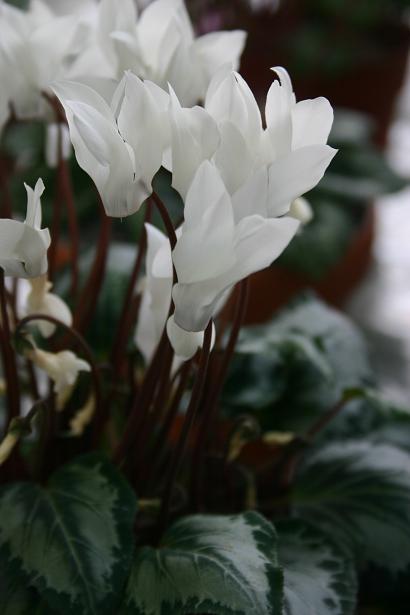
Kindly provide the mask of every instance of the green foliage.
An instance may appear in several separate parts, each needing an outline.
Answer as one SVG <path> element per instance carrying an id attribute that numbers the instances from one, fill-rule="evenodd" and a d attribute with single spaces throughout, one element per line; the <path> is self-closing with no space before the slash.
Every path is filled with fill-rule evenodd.
<path id="1" fill-rule="evenodd" d="M 304 432 L 314 420 L 340 400 L 345 390 L 366 385 L 372 381 L 372 374 L 368 362 L 364 343 L 360 335 L 347 318 L 309 295 L 295 302 L 267 325 L 248 327 L 242 331 L 224 392 L 224 406 L 229 415 L 251 410 L 255 411 L 264 429 Z M 349 411 L 342 413 L 340 420 L 347 420 Z"/>
<path id="2" fill-rule="evenodd" d="M 280 522 L 275 524 L 278 533 L 279 545 L 279 560 L 284 569 L 284 615 L 300 615 L 304 614 L 325 615 L 354 615 L 356 608 L 357 580 L 354 566 L 352 560 L 323 533 L 301 521 L 294 520 Z"/>
<path id="3" fill-rule="evenodd" d="M 371 562 L 389 569 L 394 573 L 405 570 L 410 564 L 410 454 L 388 444 L 375 444 L 362 440 L 343 441 L 322 446 L 307 457 L 299 473 L 292 495 L 293 503 L 300 515 L 310 520 L 326 531 L 341 544 L 352 549 L 360 563 Z"/>
<path id="4" fill-rule="evenodd" d="M 180 520 L 168 530 L 158 549 L 145 547 L 137 551 L 126 595 L 123 615 L 187 615 L 192 613 L 216 615 L 274 615 L 282 613 L 282 574 L 277 562 L 277 538 L 273 526 L 257 513 L 251 512 L 231 517 L 197 515 Z"/>
<path id="5" fill-rule="evenodd" d="M 21 593 L 22 584 L 28 588 L 35 588 L 41 597 L 57 612 L 69 615 L 83 613 L 89 615 L 114 612 L 130 568 L 133 550 L 132 531 L 136 510 L 135 496 L 121 476 L 109 462 L 95 453 L 78 459 L 58 470 L 50 479 L 45 489 L 33 483 L 13 483 L 2 488 L 0 500 L 0 560 L 2 567 L 7 568 L 19 588 L 18 600 L 25 600 L 25 592 Z"/>

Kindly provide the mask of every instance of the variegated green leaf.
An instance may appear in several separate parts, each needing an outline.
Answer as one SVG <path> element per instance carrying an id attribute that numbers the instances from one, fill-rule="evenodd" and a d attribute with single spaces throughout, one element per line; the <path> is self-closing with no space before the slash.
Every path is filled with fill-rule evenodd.
<path id="1" fill-rule="evenodd" d="M 284 615 L 351 615 L 355 612 L 356 604 L 357 583 L 356 574 L 352 560 L 334 544 L 329 540 L 325 534 L 298 520 L 282 521 L 276 525 L 279 541 L 279 560 L 284 570 Z"/>
<path id="2" fill-rule="evenodd" d="M 298 475 L 293 495 L 293 502 L 300 515 L 318 525 L 342 544 L 350 547 L 360 560 L 375 563 L 388 568 L 395 573 L 410 565 L 410 456 L 407 452 L 390 445 L 357 440 L 335 443 L 322 447 L 309 456 Z"/>
<path id="3" fill-rule="evenodd" d="M 100 615 L 113 613 L 129 572 L 133 550 L 132 532 L 136 509 L 136 501 L 133 492 L 115 468 L 104 458 L 97 455 L 87 455 L 58 470 L 51 478 L 46 489 L 31 483 L 16 483 L 3 487 L 0 492 L 0 561 L 29 586 L 36 588 L 40 595 L 58 612 L 70 615 Z"/>
<path id="4" fill-rule="evenodd" d="M 273 526 L 257 513 L 249 512 L 241 515 L 231 516 L 218 516 L 198 515 L 185 518 L 179 521 L 166 533 L 159 548 L 144 547 L 138 550 L 127 590 L 124 608 L 121 613 L 125 615 L 182 615 L 187 614 L 232 615 L 279 615 L 282 611 L 282 573 L 277 562 L 277 537 Z"/>

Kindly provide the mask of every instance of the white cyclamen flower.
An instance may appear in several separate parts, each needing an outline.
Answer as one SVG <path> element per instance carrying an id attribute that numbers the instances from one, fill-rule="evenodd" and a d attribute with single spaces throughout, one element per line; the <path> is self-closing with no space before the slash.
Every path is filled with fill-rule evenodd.
<path id="1" fill-rule="evenodd" d="M 226 64 L 237 70 L 239 64 L 239 59 L 246 41 L 246 33 L 242 31 L 213 32 L 195 39 L 193 29 L 183 0 L 156 0 L 142 12 L 137 25 L 137 40 L 147 77 L 165 88 L 169 82 L 185 106 L 191 106 L 204 97 L 211 78 L 218 69 Z"/>
<path id="2" fill-rule="evenodd" d="M 198 170 L 186 197 L 183 226 L 172 256 L 179 282 L 172 291 L 175 304 L 175 323 L 187 331 L 203 331 L 213 316 L 226 292 L 235 284 L 249 275 L 270 265 L 281 253 L 295 234 L 300 224 L 293 217 L 267 218 L 269 184 L 267 169 L 263 168 L 232 197 L 228 193 L 217 168 L 206 160 Z"/>
<path id="3" fill-rule="evenodd" d="M 135 342 L 147 364 L 151 360 L 166 325 L 169 339 L 178 359 L 186 360 L 191 358 L 202 345 L 204 336 L 203 331 L 194 333 L 183 330 L 175 322 L 173 317 L 168 318 L 171 301 L 171 296 L 173 280 L 173 274 L 170 243 L 168 238 L 154 226 L 146 223 L 147 240 L 146 275 L 142 283 L 142 297 L 135 337 Z"/>
<path id="4" fill-rule="evenodd" d="M 115 217 L 124 217 L 136 212 L 152 191 L 152 180 L 162 163 L 163 154 L 169 143 L 169 134 L 166 110 L 168 106 L 168 94 L 149 81 L 144 82 L 128 71 L 115 92 L 110 106 L 103 97 L 90 87 L 84 84 L 66 81 L 55 84 L 53 88 L 65 109 L 69 126 L 71 139 L 79 165 L 90 175 L 100 193 L 107 215 Z"/>
<path id="5" fill-rule="evenodd" d="M 45 351 L 36 348 L 27 353 L 28 358 L 38 367 L 47 373 L 47 374 L 54 383 L 54 391 L 57 396 L 56 405 L 58 411 L 62 410 L 72 391 L 76 383 L 80 371 L 91 371 L 90 364 L 79 358 L 71 351 L 62 351 L 55 353 Z"/>
<path id="6" fill-rule="evenodd" d="M 104 77 L 120 78 L 125 70 L 131 70 L 143 78 L 151 80 L 165 89 L 171 85 L 184 105 L 190 106 L 204 98 L 209 82 L 216 71 L 226 64 L 237 70 L 239 63 L 239 59 L 245 45 L 246 35 L 243 31 L 216 32 L 195 38 L 192 25 L 183 0 L 156 0 L 144 9 L 138 19 L 134 0 L 101 0 L 95 22 L 93 39 L 75 65 L 74 69 L 77 75 L 84 76 L 92 74 Z"/>
<path id="7" fill-rule="evenodd" d="M 268 216 L 273 217 L 287 213 L 293 201 L 316 186 L 337 151 L 325 144 L 333 121 L 333 111 L 328 101 L 323 97 L 296 103 L 289 76 L 284 69 L 275 69 L 280 76 L 282 82 L 275 81 L 269 91 L 266 104 L 266 128 L 264 128 L 258 105 L 248 85 L 238 73 L 223 68 L 214 77 L 207 92 L 203 122 L 209 125 L 211 117 L 219 131 L 219 143 L 213 155 L 202 153 L 202 144 L 194 135 L 189 123 L 184 121 L 181 112 L 179 121 L 171 121 L 171 133 L 173 174 L 173 183 L 183 197 L 193 178 L 192 169 L 185 166 L 182 173 L 180 167 L 174 164 L 182 156 L 177 146 L 184 134 L 185 159 L 211 159 L 219 169 L 228 192 L 232 195 L 245 185 L 250 178 L 261 169 L 267 167 L 269 176 Z M 171 109 L 171 115 L 175 116 L 175 103 Z M 186 133 L 191 134 L 191 140 L 187 138 Z M 201 132 L 195 127 L 195 133 Z"/>
<path id="8" fill-rule="evenodd" d="M 10 102 L 19 118 L 43 116 L 52 113 L 42 95 L 42 91 L 48 91 L 49 84 L 57 78 L 63 78 L 72 60 L 73 52 L 72 46 L 78 33 L 79 24 L 73 16 L 57 17 L 42 1 L 31 2 L 28 11 L 23 11 L 10 6 L 4 2 L 0 2 L 0 128 L 8 116 Z"/>
<path id="9" fill-rule="evenodd" d="M 43 180 L 38 179 L 34 190 L 25 184 L 27 195 L 27 214 L 24 222 L 8 219 L 0 219 L 0 265 L 6 276 L 28 278 L 37 277 L 44 274 L 47 270 L 47 252 L 51 241 L 48 229 L 41 229 L 41 223 L 42 215 L 40 198 L 44 190 Z"/>
<path id="10" fill-rule="evenodd" d="M 22 308 L 23 316 L 28 316 L 34 314 L 39 314 L 51 316 L 57 319 L 68 326 L 72 325 L 72 315 L 70 310 L 66 303 L 59 297 L 55 294 L 50 292 L 52 285 L 47 279 L 47 275 L 43 275 L 29 280 L 30 289 L 26 297 Z M 43 337 L 50 337 L 54 332 L 56 328 L 54 324 L 44 320 L 32 321 L 39 328 L 40 332 Z"/>

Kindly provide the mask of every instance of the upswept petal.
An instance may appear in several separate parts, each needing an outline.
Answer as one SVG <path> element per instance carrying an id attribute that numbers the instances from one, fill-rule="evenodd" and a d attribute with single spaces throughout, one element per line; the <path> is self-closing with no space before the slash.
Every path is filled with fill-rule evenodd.
<path id="1" fill-rule="evenodd" d="M 318 144 L 326 144 L 332 125 L 334 116 L 332 107 L 327 99 L 322 97 L 315 98 L 317 99 L 299 101 L 293 108 L 292 113 L 292 125 L 293 129 L 292 138 L 292 149 L 296 149 L 301 147 Z"/>
<path id="2" fill-rule="evenodd" d="M 141 181 L 141 169 L 136 167 L 137 162 L 132 148 L 127 144 L 119 133 L 113 113 L 104 99 L 85 84 L 77 84 L 73 87 L 66 83 L 54 85 L 54 90 L 64 107 L 69 125 L 71 139 L 79 165 L 90 175 L 99 190 L 107 214 L 114 217 L 124 217 L 137 211 L 150 192 L 145 182 Z M 77 95 L 76 100 L 70 97 Z"/>
<path id="3" fill-rule="evenodd" d="M 198 168 L 203 161 L 212 157 L 218 147 L 220 138 L 216 124 L 213 118 L 201 107 L 187 108 L 182 108 L 174 91 L 170 87 L 170 116 L 171 132 L 172 166 L 173 175 L 172 185 L 184 198 Z"/>
<path id="4" fill-rule="evenodd" d="M 264 219 L 259 216 L 253 216 L 240 222 L 238 226 L 235 246 L 236 262 L 231 268 L 219 277 L 192 284 L 184 284 L 178 283 L 173 290 L 173 296 L 175 304 L 175 321 L 179 326 L 188 331 L 201 331 L 205 329 L 209 321 L 213 317 L 221 299 L 226 291 L 235 284 L 249 275 L 270 265 L 281 253 L 295 234 L 299 226 L 299 222 L 289 217 L 278 219 Z"/>
<path id="5" fill-rule="evenodd" d="M 218 124 L 224 121 L 229 121 L 239 128 L 246 142 L 252 151 L 256 154 L 259 148 L 262 134 L 262 121 L 258 105 L 252 92 L 243 78 L 237 73 L 224 66 L 214 77 L 215 83 L 211 83 L 205 101 L 205 108 Z"/>
<path id="6" fill-rule="evenodd" d="M 151 184 L 153 177 L 161 166 L 163 155 L 167 142 L 168 135 L 163 132 L 163 113 L 157 105 L 158 96 L 154 97 L 143 81 L 127 70 L 124 79 L 124 94 L 117 121 L 118 128 L 122 136 L 134 151 L 135 159 L 139 161 L 142 177 L 147 185 Z"/>
<path id="7" fill-rule="evenodd" d="M 215 164 L 220 172 L 227 189 L 230 194 L 235 193 L 251 174 L 255 163 L 254 157 L 247 144 L 240 130 L 230 121 L 223 121 L 219 127 L 221 140 L 220 145 L 213 158 Z"/>
<path id="8" fill-rule="evenodd" d="M 146 268 L 146 275 L 142 285 L 142 297 L 138 321 L 135 333 L 135 343 L 143 355 L 146 362 L 150 361 L 164 329 L 168 314 L 171 301 L 172 279 L 172 265 L 170 244 L 168 238 L 154 226 L 146 223 L 147 241 Z"/>
<path id="9" fill-rule="evenodd" d="M 219 275 L 233 264 L 234 260 L 233 248 L 234 232 L 234 220 L 231 200 L 216 168 L 209 162 L 205 160 L 199 168 L 189 189 L 186 200 L 184 213 L 185 219 L 179 239 L 173 253 L 173 261 L 177 272 L 178 280 L 182 283 L 189 283 L 196 282 Z"/>
<path id="10" fill-rule="evenodd" d="M 59 99 L 63 107 L 72 101 L 79 101 L 92 107 L 109 122 L 113 122 L 114 120 L 113 112 L 106 100 L 93 88 L 82 82 L 66 80 L 62 80 L 52 84 L 51 88 Z"/>
<path id="11" fill-rule="evenodd" d="M 31 187 L 24 183 L 27 195 L 27 209 L 25 223 L 26 224 L 31 227 L 38 230 L 41 228 L 42 217 L 41 202 L 41 197 L 45 189 L 45 187 L 42 179 L 40 177 L 36 183 L 34 190 Z"/>
<path id="12" fill-rule="evenodd" d="M 167 73 L 167 61 L 172 58 L 182 39 L 190 43 L 193 39 L 193 31 L 184 3 L 180 0 L 159 0 L 149 5 L 142 13 L 138 22 L 137 31 L 141 52 L 148 67 L 155 72 L 162 72 L 162 77 Z"/>
<path id="13" fill-rule="evenodd" d="M 199 61 L 209 81 L 212 77 L 223 65 L 228 64 L 234 70 L 239 69 L 240 58 L 246 43 L 247 33 L 241 30 L 234 30 L 223 32 L 213 32 L 202 36 L 196 39 L 193 44 L 193 48 L 199 59 Z"/>
<path id="14" fill-rule="evenodd" d="M 289 211 L 290 204 L 298 197 L 312 189 L 322 178 L 327 168 L 337 151 L 327 145 L 313 145 L 303 147 L 273 162 L 269 168 L 269 200 L 268 209 L 269 215 L 273 217 L 285 214 Z"/>
<path id="15" fill-rule="evenodd" d="M 255 214 L 267 218 L 268 216 L 268 193 L 269 179 L 268 170 L 266 166 L 263 166 L 250 176 L 250 177 L 241 187 L 238 191 L 233 194 L 232 199 L 235 222 L 236 225 L 241 219 Z"/>
<path id="16" fill-rule="evenodd" d="M 295 104 L 295 100 L 291 83 L 288 73 L 283 69 L 278 67 L 273 69 L 278 75 L 281 81 L 274 81 L 271 85 L 267 96 L 265 109 L 266 125 L 267 125 L 266 136 L 269 139 L 271 152 L 270 153 L 271 159 L 280 157 L 289 153 L 292 147 L 292 109 Z"/>

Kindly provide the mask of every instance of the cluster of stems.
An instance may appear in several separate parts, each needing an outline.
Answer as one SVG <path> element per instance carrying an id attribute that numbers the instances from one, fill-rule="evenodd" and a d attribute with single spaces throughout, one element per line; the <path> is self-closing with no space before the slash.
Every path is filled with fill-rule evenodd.
<path id="1" fill-rule="evenodd" d="M 220 335 L 211 353 L 213 323 L 209 322 L 205 332 L 203 347 L 192 360 L 184 362 L 177 370 L 172 370 L 174 354 L 165 329 L 153 357 L 142 376 L 138 378 L 134 356 L 127 354 L 127 346 L 137 323 L 140 298 L 136 290 L 142 273 L 147 241 L 144 230 L 137 246 L 135 262 L 130 274 L 108 364 L 99 364 L 85 338 L 99 299 L 105 274 L 112 224 L 104 212 L 99 195 L 96 193 L 100 215 L 100 225 L 93 263 L 84 283 L 80 287 L 79 272 L 80 240 L 76 206 L 69 165 L 62 155 L 62 139 L 60 130 L 58 163 L 51 223 L 52 242 L 48 255 L 50 281 L 55 280 L 59 269 L 59 245 L 65 235 L 63 223 L 65 218 L 70 248 L 71 295 L 73 308 L 73 326 L 68 326 L 52 316 L 39 313 L 20 319 L 16 307 L 16 296 L 6 288 L 2 269 L 0 273 L 0 293 L 1 315 L 0 339 L 7 403 L 6 434 L 13 420 L 21 416 L 21 401 L 24 396 L 32 399 L 32 410 L 25 419 L 25 427 L 44 409 L 48 419 L 42 420 L 38 433 L 38 446 L 51 446 L 58 433 L 55 418 L 55 403 L 51 382 L 46 399 L 40 399 L 36 372 L 31 362 L 17 355 L 14 342 L 26 334 L 28 326 L 36 321 L 44 320 L 56 325 L 56 331 L 48 343 L 53 352 L 69 348 L 79 353 L 91 366 L 90 385 L 95 400 L 96 410 L 87 441 L 92 448 L 101 445 L 114 409 L 122 407 L 124 422 L 119 434 L 115 434 L 111 451 L 114 461 L 126 474 L 140 497 L 157 497 L 161 503 L 157 524 L 161 530 L 166 526 L 175 504 L 177 486 L 188 450 L 191 457 L 187 494 L 188 508 L 200 510 L 204 507 L 202 484 L 207 451 L 217 416 L 219 398 L 245 312 L 247 299 L 247 283 L 242 281 L 230 332 L 224 345 Z M 165 205 L 154 191 L 146 205 L 145 222 L 149 222 L 153 207 L 159 212 L 172 249 L 176 243 L 175 229 Z M 10 178 L 3 168 L 0 175 L 3 217 L 14 217 L 9 187 Z M 21 477 L 24 465 L 17 447 L 6 465 L 14 478 Z M 65 121 L 57 100 L 46 96 L 60 125 Z M 119 383 L 124 384 L 128 393 L 125 400 L 119 398 Z M 175 308 L 171 301 L 169 316 Z M 29 383 L 28 392 L 21 382 Z M 108 372 L 109 378 L 102 378 L 103 372 Z M 174 268 L 174 284 L 178 280 Z"/>

